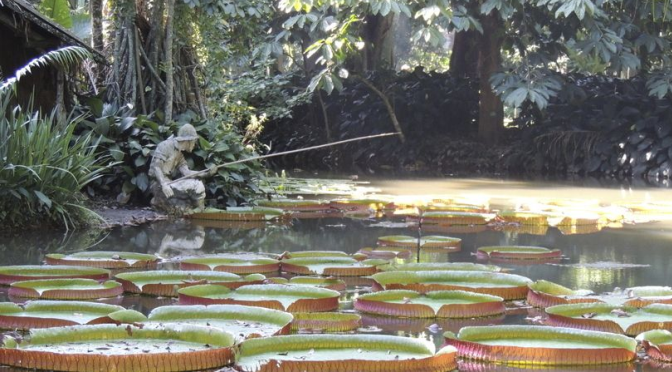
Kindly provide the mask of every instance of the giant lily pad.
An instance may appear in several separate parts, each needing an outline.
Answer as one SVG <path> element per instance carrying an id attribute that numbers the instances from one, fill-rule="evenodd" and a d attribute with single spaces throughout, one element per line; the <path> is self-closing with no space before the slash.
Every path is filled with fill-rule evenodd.
<path id="1" fill-rule="evenodd" d="M 130 372 L 145 371 L 186 371 L 211 369 L 231 364 L 234 360 L 233 344 L 234 340 L 232 335 L 216 328 L 190 325 L 160 326 L 146 325 L 142 327 L 107 325 L 91 325 L 32 330 L 27 338 L 4 337 L 0 354 L 0 364 L 31 369 L 67 371 L 126 371 Z"/>
<path id="2" fill-rule="evenodd" d="M 323 313 L 295 313 L 292 325 L 292 331 L 305 333 L 342 332 L 349 332 L 361 327 L 361 316 L 357 314 L 347 313 L 342 313 L 327 312 Z"/>
<path id="3" fill-rule="evenodd" d="M 290 330 L 293 316 L 286 312 L 264 308 L 238 305 L 212 305 L 208 306 L 196 305 L 189 306 L 164 306 L 153 310 L 148 316 L 148 321 L 152 323 L 182 323 L 211 326 L 228 331 L 241 341 L 248 338 L 265 337 L 288 334 Z"/>
<path id="4" fill-rule="evenodd" d="M 435 317 L 444 318 L 466 318 L 492 316 L 504 313 L 506 309 L 502 298 L 494 296 L 463 291 L 439 291 L 422 294 L 414 291 L 402 290 L 391 290 L 362 295 L 357 298 L 354 305 L 356 309 L 363 312 L 389 316 L 406 317 L 431 318 Z"/>
<path id="5" fill-rule="evenodd" d="M 552 306 L 565 304 L 584 303 L 601 302 L 597 297 L 588 297 L 594 293 L 589 290 L 573 290 L 552 282 L 544 280 L 539 280 L 530 284 L 527 299 L 528 304 L 535 307 L 544 308 Z"/>
<path id="6" fill-rule="evenodd" d="M 113 281 L 108 281 L 101 283 L 92 279 L 52 279 L 50 280 L 36 280 L 17 282 L 11 284 L 9 291 L 9 296 L 16 297 L 42 299 L 77 300 L 85 300 L 111 297 L 115 297 L 123 293 L 123 289 L 120 283 Z"/>
<path id="7" fill-rule="evenodd" d="M 653 330 L 641 334 L 636 337 L 637 341 L 641 342 L 645 350 L 647 355 L 654 359 L 668 363 L 672 362 L 672 333 L 666 330 Z"/>
<path id="8" fill-rule="evenodd" d="M 282 271 L 296 274 L 305 275 L 345 276 L 367 276 L 376 273 L 378 270 L 376 266 L 388 264 L 387 260 L 365 260 L 360 262 L 353 258 L 345 257 L 307 257 L 303 258 L 298 258 L 284 259 L 281 263 Z"/>
<path id="9" fill-rule="evenodd" d="M 279 277 L 271 278 L 267 279 L 266 283 L 267 282 L 275 284 L 282 284 L 297 285 L 312 286 L 316 287 L 325 288 L 337 291 L 345 291 L 347 287 L 346 283 L 340 279 L 329 277 L 320 277 L 302 276 L 298 276 L 288 279 Z"/>
<path id="10" fill-rule="evenodd" d="M 294 252 L 285 252 L 281 255 L 281 259 L 300 258 L 327 257 L 351 257 L 347 253 L 340 251 L 296 251 Z"/>
<path id="11" fill-rule="evenodd" d="M 178 289 L 190 286 L 204 284 L 215 284 L 232 288 L 236 288 L 244 285 L 253 284 L 261 284 L 265 280 L 265 276 L 258 274 L 252 274 L 245 277 L 230 273 L 224 272 L 200 271 L 150 271 L 146 272 L 137 272 L 117 274 L 114 278 L 123 284 L 124 291 L 132 293 L 160 296 L 176 297 Z"/>
<path id="12" fill-rule="evenodd" d="M 501 297 L 506 300 L 522 299 L 526 297 L 528 286 L 531 280 L 521 276 L 510 274 L 486 272 L 460 271 L 420 271 L 414 272 L 407 271 L 403 272 L 383 272 L 372 275 L 378 287 L 386 289 L 404 289 L 417 291 L 423 293 L 445 290 L 463 290 L 471 292 L 488 294 Z"/>
<path id="13" fill-rule="evenodd" d="M 384 247 L 374 248 L 366 247 L 358 250 L 356 254 L 362 256 L 366 258 L 381 259 L 393 259 L 397 258 L 404 259 L 408 258 L 412 255 L 412 251 L 410 249 L 401 247 Z"/>
<path id="14" fill-rule="evenodd" d="M 295 313 L 300 312 L 320 312 L 337 310 L 338 306 L 339 292 L 327 289 L 307 286 L 300 286 L 273 284 L 243 286 L 235 290 L 218 285 L 201 285 L 184 288 L 178 291 L 180 304 L 201 304 L 205 305 L 216 304 L 236 304 L 262 307 Z"/>
<path id="15" fill-rule="evenodd" d="M 83 279 L 106 280 L 110 278 L 110 273 L 107 269 L 76 266 L 64 266 L 27 265 L 23 266 L 8 266 L 0 267 L 0 285 L 8 285 L 14 282 L 28 280 L 51 279 L 57 279 L 61 278 L 66 279 L 82 278 Z"/>
<path id="16" fill-rule="evenodd" d="M 242 274 L 265 273 L 278 272 L 280 268 L 280 264 L 278 260 L 272 259 L 264 256 L 249 254 L 217 254 L 198 257 L 193 257 L 185 258 L 180 260 L 180 269 L 185 270 L 210 270 L 234 273 L 235 274 Z"/>
<path id="17" fill-rule="evenodd" d="M 240 347 L 240 353 L 236 364 L 239 369 L 245 372 L 256 372 L 269 371 L 282 372 L 305 371 L 350 371 L 365 372 L 384 371 L 388 372 L 405 371 L 443 372 L 456 369 L 456 350 L 451 347 L 444 348 L 435 354 L 435 346 L 427 341 L 402 337 L 375 335 L 294 335 L 262 339 L 254 339 L 243 342 Z"/>
<path id="18" fill-rule="evenodd" d="M 467 225 L 485 225 L 490 220 L 490 216 L 480 213 L 458 212 L 424 212 L 421 217 L 424 223 L 433 224 Z"/>
<path id="19" fill-rule="evenodd" d="M 484 360 L 496 363 L 542 365 L 585 365 L 623 363 L 633 360 L 636 355 L 635 351 L 637 344 L 634 340 L 628 337 L 611 333 L 542 326 L 513 326 L 506 326 L 468 327 L 462 328 L 457 336 L 449 332 L 445 334 L 447 344 L 457 348 L 459 356 L 468 359 Z"/>
<path id="20" fill-rule="evenodd" d="M 549 313 L 548 324 L 555 326 L 594 330 L 635 336 L 643 332 L 656 329 L 672 329 L 672 305 L 654 304 L 641 308 L 627 307 L 602 303 L 584 303 L 578 304 L 559 305 L 547 308 L 545 312 Z"/>
<path id="21" fill-rule="evenodd" d="M 375 211 L 395 209 L 394 204 L 384 200 L 372 199 L 340 199 L 338 200 L 333 200 L 330 202 L 330 206 L 335 209 L 346 211 L 364 211 L 371 210 Z"/>
<path id="22" fill-rule="evenodd" d="M 277 199 L 273 200 L 260 200 L 256 203 L 262 207 L 272 208 L 290 211 L 304 212 L 308 211 L 312 212 L 329 210 L 331 208 L 329 202 L 318 200 L 287 199 Z"/>
<path id="23" fill-rule="evenodd" d="M 461 246 L 461 239 L 457 238 L 441 236 L 427 236 L 419 239 L 416 237 L 400 235 L 388 236 L 379 237 L 377 242 L 379 246 L 394 247 L 417 248 L 419 244 L 420 248 L 438 248 L 450 250 L 459 251 Z"/>
<path id="24" fill-rule="evenodd" d="M 0 303 L 0 328 L 7 329 L 20 329 L 24 330 L 34 328 L 46 328 L 75 325 L 109 323 L 115 322 L 111 317 L 113 313 L 126 310 L 123 307 L 105 304 L 89 302 L 71 301 L 52 301 L 40 300 L 38 301 L 29 301 L 24 305 L 20 305 L 13 303 Z"/>
<path id="25" fill-rule="evenodd" d="M 232 221 L 264 221 L 278 219 L 288 216 L 284 211 L 280 209 L 259 207 L 232 207 L 224 210 L 213 208 L 206 209 L 202 212 L 191 214 L 186 217 L 197 220 L 209 220 Z"/>
<path id="26" fill-rule="evenodd" d="M 139 268 L 155 267 L 159 261 L 159 258 L 153 255 L 130 252 L 94 251 L 89 252 L 80 252 L 68 255 L 58 254 L 46 254 L 46 263 L 50 265 L 72 265 L 114 269 Z"/>
<path id="27" fill-rule="evenodd" d="M 502 268 L 492 265 L 486 265 L 462 262 L 451 263 L 447 262 L 443 263 L 435 263 L 413 263 L 398 265 L 385 265 L 378 268 L 382 271 L 478 271 L 501 272 Z"/>
<path id="28" fill-rule="evenodd" d="M 477 258 L 482 259 L 486 259 L 490 258 L 495 259 L 520 260 L 539 260 L 560 259 L 562 254 L 560 250 L 556 249 L 550 249 L 542 247 L 528 246 L 486 246 L 477 249 Z"/>
<path id="29" fill-rule="evenodd" d="M 654 303 L 667 304 L 672 304 L 672 287 L 654 286 L 642 286 L 640 287 L 632 287 L 625 290 L 623 294 L 624 299 L 620 298 L 620 296 L 611 297 L 607 296 L 603 301 L 611 303 L 624 301 L 623 303 L 625 306 L 644 307 Z"/>
<path id="30" fill-rule="evenodd" d="M 484 213 L 488 212 L 488 209 L 482 205 L 463 204 L 459 204 L 436 202 L 430 204 L 425 206 L 421 206 L 417 207 L 424 212 L 430 211 L 443 212 L 461 212 L 480 213 Z"/>
<path id="31" fill-rule="evenodd" d="M 539 213 L 529 212 L 506 211 L 498 213 L 498 218 L 508 223 L 517 223 L 523 225 L 548 225 L 548 219 L 547 215 Z"/>

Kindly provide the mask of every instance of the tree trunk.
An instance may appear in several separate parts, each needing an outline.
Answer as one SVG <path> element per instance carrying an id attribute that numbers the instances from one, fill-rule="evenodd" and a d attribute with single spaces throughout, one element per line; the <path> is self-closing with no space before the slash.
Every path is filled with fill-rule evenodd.
<path id="1" fill-rule="evenodd" d="M 479 46 L 478 44 L 480 37 L 478 31 L 472 30 L 455 33 L 452 51 L 450 61 L 450 72 L 453 76 L 460 77 L 478 77 Z"/>
<path id="2" fill-rule="evenodd" d="M 498 12 L 494 11 L 482 19 L 483 29 L 483 33 L 480 44 L 479 72 L 480 78 L 480 100 L 478 133 L 481 140 L 487 144 L 494 144 L 499 140 L 499 136 L 503 127 L 503 105 L 500 99 L 494 92 L 489 80 L 493 73 L 497 72 L 501 66 L 501 49 L 503 41 L 503 24 L 499 17 Z"/>
<path id="3" fill-rule="evenodd" d="M 92 21 L 92 44 L 94 49 L 102 52 L 104 48 L 103 21 L 102 23 L 103 13 L 103 0 L 90 0 L 89 4 L 90 8 L 90 12 Z"/>
<path id="4" fill-rule="evenodd" d="M 395 69 L 394 51 L 395 41 L 394 28 L 396 16 L 391 13 L 384 17 L 379 15 L 366 17 L 367 19 L 363 34 L 363 37 L 366 43 L 365 50 L 365 60 L 363 66 L 363 70 L 373 71 L 383 69 Z"/>
<path id="5" fill-rule="evenodd" d="M 166 69 L 166 93 L 164 110 L 165 118 L 165 124 L 169 124 L 172 120 L 173 102 L 173 92 L 174 88 L 173 71 L 173 21 L 175 9 L 175 0 L 166 0 L 167 17 L 166 18 L 165 45 L 165 59 L 164 61 Z"/>

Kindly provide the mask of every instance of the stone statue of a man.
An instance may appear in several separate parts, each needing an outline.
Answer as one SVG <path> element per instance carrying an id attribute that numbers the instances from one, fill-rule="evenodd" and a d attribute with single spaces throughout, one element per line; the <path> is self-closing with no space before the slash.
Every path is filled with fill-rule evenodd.
<path id="1" fill-rule="evenodd" d="M 158 145 L 156 149 L 150 166 L 149 175 L 152 180 L 150 187 L 153 194 L 152 207 L 170 214 L 179 215 L 186 214 L 195 210 L 200 210 L 204 209 L 205 189 L 203 182 L 197 179 L 187 179 L 171 183 L 171 176 L 178 171 L 183 176 L 189 176 L 197 172 L 190 170 L 182 152 L 192 152 L 198 138 L 195 128 L 189 124 L 184 124 L 179 130 L 176 137 L 172 136 Z M 217 169 L 214 168 L 204 176 L 212 175 Z"/>

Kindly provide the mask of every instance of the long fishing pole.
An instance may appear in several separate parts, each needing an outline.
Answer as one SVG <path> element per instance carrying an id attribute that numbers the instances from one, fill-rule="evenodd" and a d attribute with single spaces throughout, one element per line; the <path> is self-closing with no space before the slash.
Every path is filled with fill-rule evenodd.
<path id="1" fill-rule="evenodd" d="M 388 133 L 354 138 L 310 147 L 283 152 L 249 158 L 226 163 L 216 166 L 215 169 L 219 169 L 228 166 L 251 161 L 266 159 L 273 157 L 281 156 L 301 152 L 339 145 L 347 143 L 378 138 L 393 136 L 399 136 L 400 133 L 395 132 L 393 133 Z M 211 169 L 206 169 L 174 180 L 167 183 L 170 185 L 182 180 L 193 178 L 211 171 Z"/>

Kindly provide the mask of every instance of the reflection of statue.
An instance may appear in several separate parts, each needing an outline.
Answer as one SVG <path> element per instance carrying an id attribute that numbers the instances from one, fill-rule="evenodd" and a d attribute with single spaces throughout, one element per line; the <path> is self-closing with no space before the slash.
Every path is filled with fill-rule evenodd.
<path id="1" fill-rule="evenodd" d="M 177 137 L 172 137 L 160 143 L 156 149 L 150 166 L 149 175 L 152 179 L 151 190 L 154 196 L 150 204 L 156 208 L 171 214 L 181 215 L 191 211 L 204 208 L 205 190 L 204 184 L 200 180 L 192 179 L 182 180 L 169 184 L 171 176 L 177 169 L 182 176 L 188 176 L 198 173 L 190 170 L 182 153 L 183 151 L 192 152 L 198 138 L 196 131 L 192 125 L 186 124 L 179 129 Z M 214 168 L 210 173 L 205 175 L 213 174 Z"/>
<path id="2" fill-rule="evenodd" d="M 201 249 L 205 241 L 205 231 L 201 226 L 197 226 L 192 229 L 177 229 L 167 232 L 162 239 L 159 247 L 156 253 L 162 256 L 193 255 L 195 251 Z"/>

